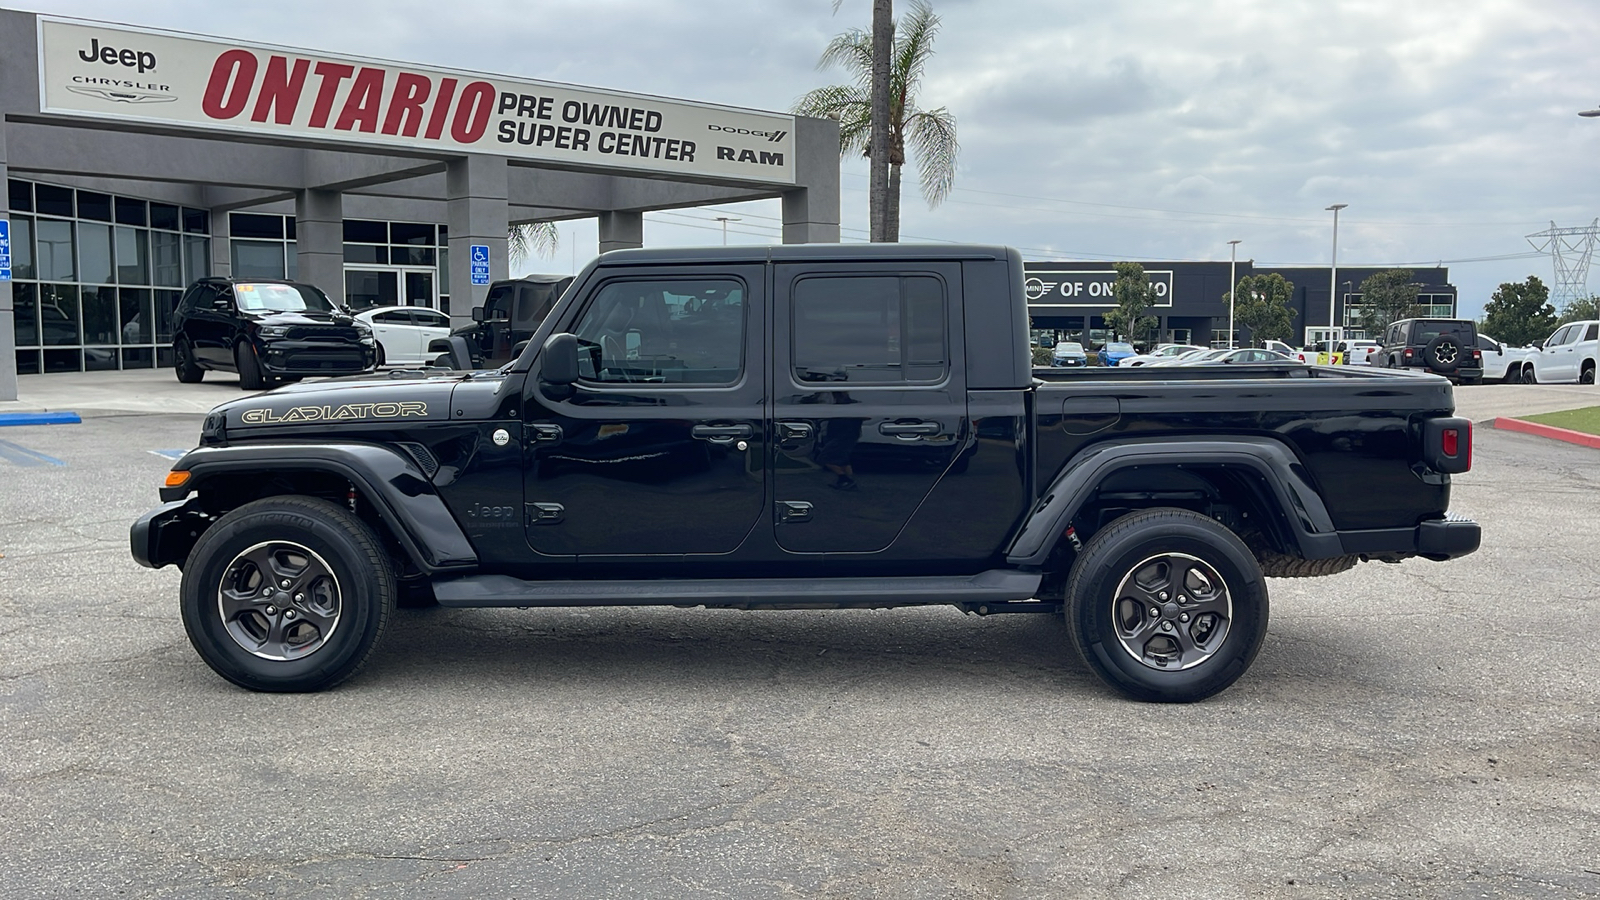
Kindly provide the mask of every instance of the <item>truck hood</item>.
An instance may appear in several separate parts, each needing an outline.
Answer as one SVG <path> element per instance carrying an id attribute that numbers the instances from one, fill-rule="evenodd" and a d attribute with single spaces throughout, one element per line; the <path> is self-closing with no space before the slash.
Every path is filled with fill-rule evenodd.
<path id="1" fill-rule="evenodd" d="M 470 386 L 469 394 L 497 395 L 505 385 L 505 376 L 497 372 L 451 372 L 428 375 L 398 372 L 345 377 L 292 385 L 215 406 L 207 421 L 204 434 L 215 434 L 224 429 L 231 435 L 263 429 L 293 430 L 303 436 L 306 430 L 317 431 L 333 425 L 399 426 L 452 419 L 452 395 L 462 386 Z"/>

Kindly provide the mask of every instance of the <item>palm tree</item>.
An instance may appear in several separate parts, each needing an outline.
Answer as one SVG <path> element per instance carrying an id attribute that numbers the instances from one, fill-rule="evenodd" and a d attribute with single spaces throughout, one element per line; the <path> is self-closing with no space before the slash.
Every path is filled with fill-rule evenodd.
<path id="1" fill-rule="evenodd" d="M 896 37 L 891 57 L 888 155 L 889 183 L 884 212 L 885 231 L 882 240 L 898 241 L 899 225 L 900 172 L 909 146 L 918 159 L 921 192 L 931 208 L 945 200 L 953 186 L 958 149 L 955 117 L 945 108 L 919 110 L 916 95 L 941 20 L 924 1 L 912 2 L 910 16 L 896 27 Z M 854 84 L 828 86 L 808 92 L 793 105 L 795 114 L 839 119 L 841 154 L 857 152 L 872 158 L 871 113 L 872 34 L 860 29 L 853 29 L 835 37 L 821 55 L 818 68 L 838 65 L 854 76 Z"/>
<path id="2" fill-rule="evenodd" d="M 559 244 L 559 232 L 555 222 L 535 222 L 531 223 L 509 225 L 507 235 L 507 248 L 510 261 L 514 266 L 526 259 L 533 253 L 546 258 L 552 257 Z"/>

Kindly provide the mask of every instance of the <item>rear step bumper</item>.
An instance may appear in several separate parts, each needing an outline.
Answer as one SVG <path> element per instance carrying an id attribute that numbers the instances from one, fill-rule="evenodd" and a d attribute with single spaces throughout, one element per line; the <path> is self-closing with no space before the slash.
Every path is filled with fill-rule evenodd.
<path id="1" fill-rule="evenodd" d="M 1030 600 L 1037 593 L 1042 575 L 1014 570 L 992 570 L 969 576 L 925 576 L 890 578 L 817 578 L 593 581 L 527 581 L 503 575 L 478 575 L 434 580 L 434 594 L 441 606 L 461 608 L 488 607 L 615 606 L 666 605 L 736 608 L 882 608 L 913 605 L 995 603 Z"/>
<path id="2" fill-rule="evenodd" d="M 1345 553 L 1365 555 L 1380 558 L 1391 556 L 1395 558 L 1418 556 L 1437 561 L 1453 559 L 1475 552 L 1481 544 L 1481 528 L 1476 521 L 1448 512 L 1444 518 L 1424 521 L 1414 528 L 1338 532 Z"/>

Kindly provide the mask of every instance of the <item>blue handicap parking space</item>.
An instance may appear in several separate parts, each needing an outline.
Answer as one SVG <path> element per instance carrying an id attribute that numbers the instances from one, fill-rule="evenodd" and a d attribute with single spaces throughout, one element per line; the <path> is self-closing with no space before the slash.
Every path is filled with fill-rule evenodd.
<path id="1" fill-rule="evenodd" d="M 9 441 L 0 440 L 0 459 L 19 467 L 57 466 L 62 467 L 68 465 L 65 461 L 39 452 Z"/>

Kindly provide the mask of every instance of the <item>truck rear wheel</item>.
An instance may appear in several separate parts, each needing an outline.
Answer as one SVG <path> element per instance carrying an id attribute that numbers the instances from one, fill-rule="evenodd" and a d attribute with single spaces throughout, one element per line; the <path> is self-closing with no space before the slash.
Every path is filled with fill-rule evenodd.
<path id="1" fill-rule="evenodd" d="M 205 662 L 225 679 L 252 690 L 274 692 L 318 691 L 335 685 L 359 671 L 381 636 L 396 602 L 393 568 L 377 535 L 355 515 L 333 503 L 309 497 L 281 496 L 254 501 L 229 512 L 201 535 L 184 566 L 179 605 L 190 641 Z"/>
<path id="2" fill-rule="evenodd" d="M 1268 626 L 1268 593 L 1255 556 L 1235 534 L 1207 517 L 1186 510 L 1166 508 L 1142 511 L 1122 517 L 1096 535 L 1078 557 L 1068 581 L 1065 607 L 1072 640 L 1088 666 L 1107 684 L 1133 699 L 1156 702 L 1193 702 L 1223 691 L 1245 673 L 1259 650 Z"/>

